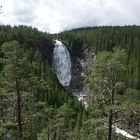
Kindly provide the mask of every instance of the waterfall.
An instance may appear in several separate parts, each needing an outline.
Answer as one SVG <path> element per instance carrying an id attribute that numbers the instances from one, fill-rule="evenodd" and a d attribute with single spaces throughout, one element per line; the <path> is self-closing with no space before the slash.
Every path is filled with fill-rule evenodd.
<path id="1" fill-rule="evenodd" d="M 57 40 L 55 40 L 55 46 L 53 52 L 53 61 L 52 66 L 53 64 L 53 69 L 60 83 L 64 86 L 68 86 L 70 85 L 71 77 L 71 60 L 69 52 L 63 43 Z"/>

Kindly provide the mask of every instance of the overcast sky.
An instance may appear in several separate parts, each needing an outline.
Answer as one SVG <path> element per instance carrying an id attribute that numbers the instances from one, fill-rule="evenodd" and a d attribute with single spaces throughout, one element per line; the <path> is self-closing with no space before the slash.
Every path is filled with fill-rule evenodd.
<path id="1" fill-rule="evenodd" d="M 74 28 L 81 27 L 89 26 L 102 25 L 140 25 L 140 0 L 0 0 L 0 5 L 3 5 L 2 11 L 4 13 L 0 14 L 0 24 L 23 25 L 29 25 L 35 27 L 36 27 L 40 30 L 45 31 L 52 33 L 55 33 Z"/>

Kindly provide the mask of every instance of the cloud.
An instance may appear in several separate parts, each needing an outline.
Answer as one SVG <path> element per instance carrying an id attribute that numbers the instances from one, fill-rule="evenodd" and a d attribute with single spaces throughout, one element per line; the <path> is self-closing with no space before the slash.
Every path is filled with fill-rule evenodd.
<path id="1" fill-rule="evenodd" d="M 0 15 L 0 23 L 6 24 L 17 25 L 22 24 L 26 25 L 30 25 L 34 27 L 36 27 L 40 30 L 49 32 L 53 33 L 74 28 L 86 26 L 105 25 L 123 25 L 136 24 L 140 25 L 140 17 L 139 19 L 140 12 L 139 8 L 140 4 L 140 1 L 136 0 L 82 0 L 78 1 L 74 0 L 36 0 L 38 1 L 30 0 L 0 0 L 2 1 L 3 9 L 4 13 Z"/>

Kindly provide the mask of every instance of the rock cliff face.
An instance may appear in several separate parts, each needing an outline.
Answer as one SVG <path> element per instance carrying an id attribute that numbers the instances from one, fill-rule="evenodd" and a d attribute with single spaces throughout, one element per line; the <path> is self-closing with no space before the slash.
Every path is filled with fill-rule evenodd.
<path id="1" fill-rule="evenodd" d="M 76 96 L 81 103 L 82 101 L 82 103 L 85 107 L 86 108 L 87 108 L 89 99 L 89 95 L 88 93 L 87 95 L 88 91 L 85 85 L 84 80 L 85 82 L 86 64 L 86 57 L 84 53 L 83 52 L 84 57 L 83 58 L 79 57 L 81 58 L 73 56 L 72 61 L 72 78 L 70 86 L 67 89 L 68 91 L 72 93 L 72 95 Z"/>
<path id="2" fill-rule="evenodd" d="M 78 92 L 82 91 L 82 90 L 84 83 L 84 76 L 83 78 L 82 74 L 84 70 L 81 64 L 80 63 L 78 58 L 74 56 L 72 56 L 71 59 L 72 60 L 72 64 L 71 77 L 72 77 L 71 82 L 69 88 L 70 91 L 73 92 L 80 91 Z"/>
<path id="3" fill-rule="evenodd" d="M 84 70 L 84 67 L 82 66 L 85 56 L 82 46 L 83 45 L 75 45 L 77 46 L 73 47 L 69 50 L 71 62 L 71 79 L 70 84 L 65 86 L 66 85 L 63 85 L 67 91 L 68 89 L 68 91 L 73 94 L 77 93 L 77 94 L 83 91 L 84 82 L 84 78 L 82 74 Z M 62 45 L 66 46 L 68 50 L 69 47 L 66 44 L 64 45 L 63 41 L 61 41 Z M 62 57 L 61 55 L 62 59 L 65 54 L 60 54 L 63 55 Z M 64 62 L 65 61 L 61 62 L 64 63 Z M 52 57 L 54 57 L 53 55 Z M 54 45 L 55 47 L 55 44 Z"/>
<path id="4" fill-rule="evenodd" d="M 87 100 L 87 93 L 88 91 L 85 86 L 84 81 L 86 74 L 86 65 L 91 58 L 95 57 L 94 53 L 92 52 L 87 51 L 89 50 L 84 50 L 83 45 L 81 44 L 74 44 L 76 45 L 69 50 L 71 59 L 71 81 L 69 86 L 64 86 L 64 87 L 69 93 L 73 94 L 73 95 L 78 97 L 78 99 L 83 100 Z M 67 48 L 68 50 L 68 45 L 65 44 L 65 45 Z M 55 47 L 55 44 L 54 45 Z"/>
<path id="5" fill-rule="evenodd" d="M 72 59 L 72 78 L 71 83 L 68 89 L 67 90 L 71 92 L 74 96 L 76 96 L 81 103 L 82 101 L 82 103 L 85 107 L 86 108 L 88 107 L 88 103 L 90 99 L 90 96 L 89 91 L 85 84 L 86 71 L 87 65 L 90 61 L 90 60 L 94 58 L 95 59 L 96 57 L 94 52 L 92 51 L 87 50 L 89 49 L 84 50 L 84 48 L 82 51 L 78 51 L 72 54 L 71 53 Z M 80 54 L 80 55 L 78 54 L 79 52 Z"/>
<path id="6" fill-rule="evenodd" d="M 74 44 L 75 46 L 72 47 L 72 48 L 68 49 L 69 48 L 68 45 L 61 41 L 59 41 L 61 45 L 60 46 L 62 45 L 62 47 L 65 46 L 67 47 L 67 51 L 66 51 L 67 53 L 66 54 L 64 54 L 65 51 L 63 53 L 61 53 L 59 55 L 57 53 L 59 53 L 61 51 L 57 48 L 57 50 L 58 52 L 56 52 L 56 49 L 55 49 L 57 47 L 56 43 L 54 43 L 54 47 L 53 50 L 55 50 L 53 52 L 55 51 L 55 53 L 52 53 L 52 60 L 56 57 L 57 59 L 56 62 L 61 64 L 61 65 L 58 64 L 55 64 L 57 67 L 55 67 L 59 69 L 54 71 L 56 73 L 56 75 L 60 83 L 69 93 L 72 94 L 73 96 L 76 96 L 80 102 L 82 102 L 82 103 L 85 106 L 86 109 L 88 107 L 88 102 L 90 98 L 89 97 L 90 95 L 89 95 L 88 89 L 86 87 L 84 82 L 85 82 L 85 77 L 86 77 L 86 67 L 89 61 L 90 62 L 90 59 L 95 58 L 95 54 L 93 53 L 93 51 L 89 51 L 84 49 L 82 44 Z M 66 63 L 69 63 L 66 61 L 67 59 L 65 59 L 65 61 L 62 60 L 65 58 L 66 54 L 68 53 L 67 51 L 69 51 L 69 54 L 70 54 L 70 59 L 71 59 L 71 67 L 69 67 L 70 69 L 69 71 L 71 71 L 71 74 L 70 77 L 71 77 L 71 81 L 70 81 L 70 84 L 66 85 L 63 84 L 60 80 L 58 76 L 58 75 L 57 75 L 59 72 L 60 69 L 63 69 L 59 67 L 62 67 L 67 65 L 64 64 L 64 62 Z M 64 76 L 64 73 L 68 67 L 64 70 L 64 72 L 63 71 L 62 72 L 60 72 L 61 74 L 60 75 L 64 76 L 65 78 L 64 79 L 67 81 L 67 79 L 69 78 L 69 76 L 68 76 L 69 74 L 67 76 L 66 75 Z M 58 57 L 56 57 L 57 55 L 59 56 L 59 58 Z M 56 56 L 53 55 L 56 54 Z M 53 63 L 52 66 L 54 65 Z M 52 61 L 52 63 L 54 62 Z M 61 63 L 60 61 L 62 61 Z M 56 71 L 58 72 L 56 73 Z M 64 50 L 66 49 L 66 48 Z"/>

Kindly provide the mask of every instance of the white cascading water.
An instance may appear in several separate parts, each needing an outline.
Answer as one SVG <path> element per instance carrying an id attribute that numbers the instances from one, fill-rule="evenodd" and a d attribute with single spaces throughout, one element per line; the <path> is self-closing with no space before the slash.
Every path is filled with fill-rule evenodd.
<path id="1" fill-rule="evenodd" d="M 70 85 L 71 77 L 71 60 L 70 55 L 67 49 L 63 43 L 57 40 L 55 40 L 56 44 L 55 42 L 55 47 L 53 53 L 53 66 L 54 72 L 55 72 L 58 79 L 63 86 L 68 86 Z M 124 130 L 121 129 L 115 126 L 112 127 L 115 128 L 115 132 L 122 135 L 122 136 L 126 136 L 124 137 L 131 139 L 135 139 L 140 140 L 140 139 L 134 136 L 133 136 Z M 81 95 L 78 97 L 80 102 L 81 100 L 85 106 L 86 109 L 88 107 L 88 103 L 85 101 L 84 100 L 84 96 L 86 95 Z"/>
<path id="2" fill-rule="evenodd" d="M 56 74 L 57 77 L 60 83 L 64 86 L 69 86 L 71 81 L 71 60 L 69 52 L 63 43 L 57 40 L 55 40 L 55 46 L 53 52 L 53 69 Z"/>

